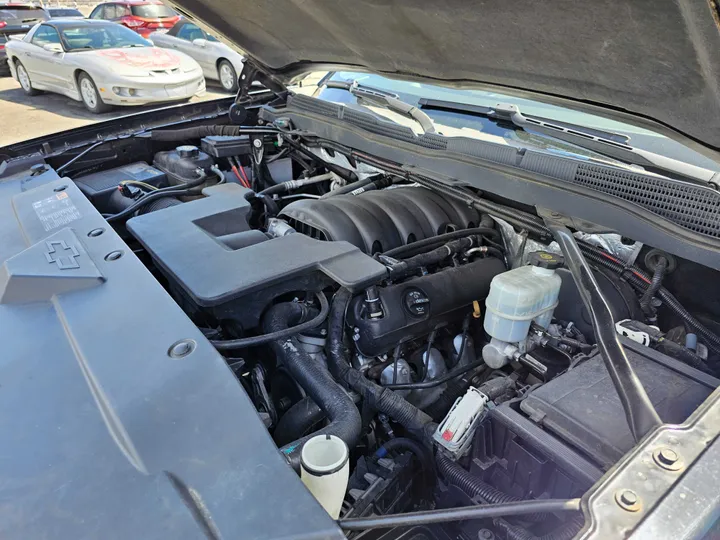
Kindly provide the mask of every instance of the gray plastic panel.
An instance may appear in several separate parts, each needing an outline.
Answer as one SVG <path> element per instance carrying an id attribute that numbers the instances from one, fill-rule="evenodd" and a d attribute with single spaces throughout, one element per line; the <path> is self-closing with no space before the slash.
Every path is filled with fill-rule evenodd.
<path id="1" fill-rule="evenodd" d="M 153 539 L 158 538 L 344 538 L 341 532 L 282 459 L 250 401 L 226 363 L 70 180 L 57 180 L 23 193 L 19 179 L 0 182 L 0 261 L 7 263 L 5 275 L 35 275 L 29 286 L 13 288 L 12 303 L 0 303 L 0 439 L 3 443 L 0 469 L 0 537 L 28 539 L 51 538 Z M 103 278 L 86 287 L 64 288 L 58 284 L 78 271 Z M 193 351 L 181 358 L 170 357 L 169 350 L 178 340 L 191 340 Z M 107 254 L 122 251 L 118 260 L 105 260 Z M 62 240 L 49 255 L 48 242 Z M 65 203 L 61 206 L 42 202 L 54 198 Z M 87 236 L 91 230 L 104 228 L 100 236 Z"/>
<path id="2" fill-rule="evenodd" d="M 250 191 L 235 184 L 226 184 L 204 190 L 208 197 L 156 212 L 136 217 L 128 221 L 128 228 L 150 253 L 161 268 L 176 280 L 197 305 L 208 307 L 216 306 L 255 292 L 288 283 L 288 290 L 298 290 L 297 279 L 317 272 L 344 286 L 354 290 L 375 281 L 386 273 L 385 267 L 348 242 L 324 242 L 297 233 L 232 250 L 217 239 L 221 236 L 251 231 L 247 220 L 251 208 L 244 196 Z"/>

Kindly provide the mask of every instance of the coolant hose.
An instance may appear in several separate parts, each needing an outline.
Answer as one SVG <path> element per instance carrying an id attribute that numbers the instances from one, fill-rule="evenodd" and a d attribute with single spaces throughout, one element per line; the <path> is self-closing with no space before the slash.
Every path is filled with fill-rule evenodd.
<path id="1" fill-rule="evenodd" d="M 281 451 L 295 471 L 300 469 L 300 454 L 303 444 L 313 436 L 329 434 L 337 436 L 345 442 L 350 450 L 356 446 L 361 434 L 361 416 L 351 396 L 337 384 L 323 363 L 314 359 L 304 350 L 296 337 L 290 336 L 271 342 L 271 347 L 279 359 L 295 380 L 312 399 L 324 412 L 331 422 L 313 434 L 301 438 L 282 447 Z M 292 302 L 273 305 L 263 317 L 263 328 L 265 333 L 269 334 L 282 331 L 300 322 L 306 311 L 301 304 Z"/>
<path id="2" fill-rule="evenodd" d="M 282 446 L 302 437 L 307 430 L 325 417 L 325 413 L 308 395 L 289 408 L 280 418 L 273 433 L 273 439 L 278 446 Z"/>
<path id="3" fill-rule="evenodd" d="M 345 320 L 345 313 L 352 294 L 349 290 L 342 288 L 336 294 L 332 302 L 328 319 L 328 336 L 326 345 L 328 366 L 335 379 L 343 383 L 360 394 L 367 404 L 373 409 L 386 414 L 401 425 L 416 438 L 425 441 L 430 441 L 435 427 L 432 418 L 410 403 L 397 393 L 381 386 L 368 379 L 359 371 L 351 367 L 349 361 L 349 352 L 343 341 Z"/>
<path id="4" fill-rule="evenodd" d="M 474 497 L 478 496 L 490 504 L 505 503 L 522 500 L 517 497 L 505 493 L 476 477 L 472 475 L 466 470 L 440 452 L 436 453 L 436 461 L 439 471 L 449 484 L 455 485 L 469 496 Z M 529 521 L 541 521 L 547 518 L 546 514 L 536 514 L 524 516 Z"/>

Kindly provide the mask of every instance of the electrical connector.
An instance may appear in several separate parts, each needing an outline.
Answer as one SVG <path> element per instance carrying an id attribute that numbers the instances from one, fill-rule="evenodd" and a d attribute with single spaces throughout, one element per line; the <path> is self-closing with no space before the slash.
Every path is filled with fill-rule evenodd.
<path id="1" fill-rule="evenodd" d="M 439 425 L 433 436 L 434 441 L 451 457 L 456 460 L 463 456 L 468 450 L 472 441 L 472 437 L 479 422 L 482 418 L 489 398 L 484 394 L 474 387 L 470 387 L 465 395 L 457 399 L 445 418 Z"/>

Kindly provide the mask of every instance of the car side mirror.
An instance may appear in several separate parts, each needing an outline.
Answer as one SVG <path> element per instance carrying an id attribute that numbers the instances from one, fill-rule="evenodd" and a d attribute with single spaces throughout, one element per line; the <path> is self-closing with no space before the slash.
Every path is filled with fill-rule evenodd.
<path id="1" fill-rule="evenodd" d="M 43 45 L 43 49 L 46 51 L 54 53 L 60 53 L 64 52 L 62 47 L 60 44 L 54 43 L 48 43 Z"/>
<path id="2" fill-rule="evenodd" d="M 205 39 L 196 39 L 192 41 L 193 45 L 204 48 L 205 47 L 207 46 L 208 41 Z"/>

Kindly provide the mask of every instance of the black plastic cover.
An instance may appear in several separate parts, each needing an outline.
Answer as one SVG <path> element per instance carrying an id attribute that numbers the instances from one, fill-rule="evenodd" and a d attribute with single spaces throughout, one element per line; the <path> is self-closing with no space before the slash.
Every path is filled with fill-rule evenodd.
<path id="1" fill-rule="evenodd" d="M 370 357 L 379 356 L 393 349 L 398 343 L 427 334 L 439 323 L 463 317 L 474 300 L 482 301 L 488 294 L 490 283 L 495 276 L 505 271 L 505 264 L 497 258 L 487 258 L 463 265 L 440 270 L 434 273 L 408 280 L 402 283 L 378 288 L 378 294 L 382 308 L 382 317 L 371 319 L 364 295 L 353 298 L 348 310 L 348 324 L 357 329 L 355 344 L 362 355 Z"/>
<path id="2" fill-rule="evenodd" d="M 0 460 L 0 537 L 24 539 L 57 538 L 149 539 L 220 538 L 274 539 L 281 538 L 340 539 L 345 537 L 284 461 L 237 379 L 222 358 L 69 178 L 37 183 L 33 189 L 21 191 L 27 177 L 7 177 L 0 185 L 0 393 L 2 456 Z"/>
<path id="3" fill-rule="evenodd" d="M 194 303 L 201 307 L 230 309 L 245 317 L 246 326 L 257 322 L 261 309 L 267 306 L 276 295 L 298 290 L 320 290 L 332 282 L 356 291 L 386 274 L 385 267 L 347 242 L 323 242 L 298 233 L 255 243 L 258 231 L 250 229 L 248 221 L 252 207 L 245 197 L 250 191 L 236 184 L 226 184 L 208 188 L 203 192 L 207 197 L 157 212 L 133 218 L 127 222 L 128 229 L 140 241 L 163 271 L 182 288 Z M 245 298 L 244 306 L 228 306 L 229 302 L 235 301 Z M 260 303 L 259 310 L 248 309 L 256 298 Z M 241 236 L 249 237 L 250 243 L 238 241 Z"/>
<path id="4" fill-rule="evenodd" d="M 521 409 L 534 420 L 567 442 L 582 450 L 600 465 L 608 469 L 635 445 L 633 438 L 627 424 L 621 403 L 601 357 L 597 354 L 566 373 L 533 391 L 521 403 Z M 718 379 L 702 373 L 656 351 L 622 337 L 621 339 L 632 367 L 645 388 L 663 423 L 681 423 L 697 408 L 720 383 Z"/>
<path id="5" fill-rule="evenodd" d="M 157 187 L 167 186 L 166 175 L 161 171 L 143 162 L 138 162 L 90 174 L 74 179 L 75 183 L 86 196 L 92 201 L 95 206 L 102 208 L 106 207 L 110 198 L 122 181 L 141 181 Z"/>
<path id="6" fill-rule="evenodd" d="M 421 187 L 403 187 L 392 189 L 366 192 L 359 196 L 347 194 L 319 200 L 300 200 L 287 205 L 281 213 L 298 231 L 313 237 L 328 240 L 346 240 L 367 253 L 383 252 L 419 240 L 435 236 L 451 230 L 477 227 L 480 218 L 477 211 L 455 200 Z"/>
<path id="7" fill-rule="evenodd" d="M 252 151 L 252 143 L 248 134 L 238 136 L 208 136 L 201 139 L 201 147 L 204 152 L 216 158 L 250 154 Z"/>

